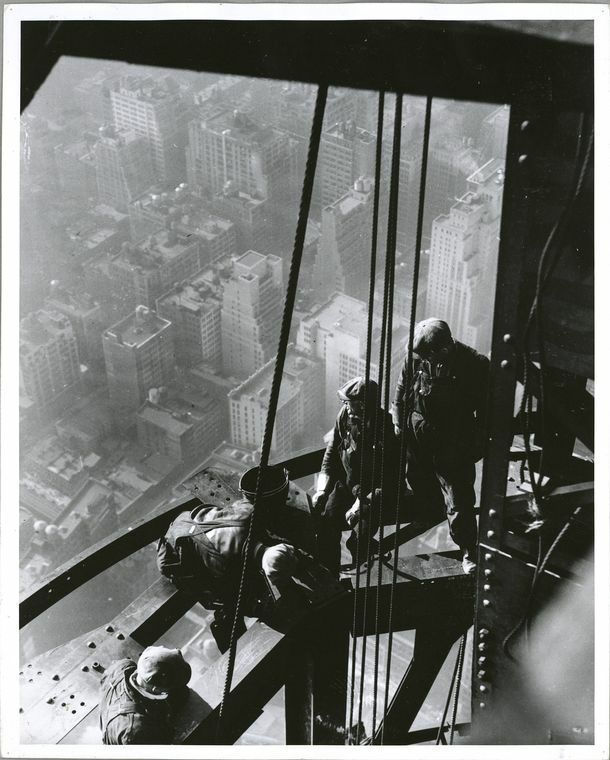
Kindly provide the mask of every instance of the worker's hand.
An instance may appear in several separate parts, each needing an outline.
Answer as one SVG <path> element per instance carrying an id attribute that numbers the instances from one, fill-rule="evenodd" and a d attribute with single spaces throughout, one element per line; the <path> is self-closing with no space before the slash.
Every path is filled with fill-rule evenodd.
<path id="1" fill-rule="evenodd" d="M 399 437 L 401 434 L 401 429 L 399 425 L 395 424 L 394 427 L 394 431 L 396 436 Z"/>
<path id="2" fill-rule="evenodd" d="M 312 505 L 315 512 L 321 513 L 325 506 L 328 498 L 327 494 L 324 490 L 320 490 L 315 492 L 312 498 Z"/>
<path id="3" fill-rule="evenodd" d="M 359 499 L 356 500 L 350 509 L 346 513 L 345 517 L 347 524 L 350 528 L 354 528 L 358 523 L 360 519 L 361 504 Z"/>

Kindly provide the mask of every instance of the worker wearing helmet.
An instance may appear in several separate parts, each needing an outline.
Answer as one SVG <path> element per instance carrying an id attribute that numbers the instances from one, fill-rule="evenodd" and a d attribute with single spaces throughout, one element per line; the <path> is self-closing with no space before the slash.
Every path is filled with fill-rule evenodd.
<path id="1" fill-rule="evenodd" d="M 373 536 L 378 526 L 377 513 L 382 483 L 384 488 L 383 506 L 391 510 L 395 509 L 398 464 L 397 449 L 390 416 L 378 406 L 378 384 L 371 379 L 367 385 L 363 378 L 357 377 L 350 380 L 337 391 L 342 405 L 337 416 L 332 436 L 327 445 L 313 500 L 314 511 L 320 515 L 322 524 L 319 533 L 320 558 L 333 572 L 339 569 L 341 531 L 351 528 L 352 532 L 346 544 L 355 565 L 358 536 Z M 366 548 L 360 548 L 361 561 L 366 559 Z M 363 436 L 366 412 L 367 435 Z M 381 459 L 385 475 L 382 479 Z M 373 434 L 376 426 L 376 441 Z"/>
<path id="2" fill-rule="evenodd" d="M 158 564 L 160 571 L 180 589 L 194 594 L 205 607 L 216 610 L 211 630 L 221 653 L 229 647 L 248 536 L 250 533 L 251 571 L 243 589 L 243 614 L 266 618 L 277 600 L 281 599 L 283 606 L 308 603 L 301 590 L 333 579 L 327 571 L 316 563 L 309 553 L 302 517 L 307 517 L 287 505 L 289 486 L 288 472 L 281 466 L 270 466 L 264 470 L 258 500 L 256 496 L 259 467 L 250 468 L 242 477 L 239 484 L 244 498 L 228 504 L 202 504 L 190 512 L 183 512 L 173 521 L 164 537 L 158 542 Z M 240 636 L 245 630 L 244 619 L 237 621 L 236 632 Z"/>
<path id="3" fill-rule="evenodd" d="M 191 667 L 184 659 L 180 650 L 155 645 L 145 649 L 136 663 L 130 659 L 118 660 L 111 664 L 101 680 L 100 723 L 103 743 L 109 745 L 144 744 L 171 744 L 173 738 L 172 715 L 187 694 L 187 685 L 191 676 Z"/>
<path id="4" fill-rule="evenodd" d="M 477 527 L 474 513 L 475 497 L 475 464 L 483 455 L 485 439 L 485 414 L 489 368 L 489 360 L 471 348 L 455 340 L 447 323 L 437 318 L 429 318 L 415 325 L 411 375 L 406 358 L 396 390 L 392 413 L 396 435 L 405 434 L 407 447 L 407 481 L 414 494 L 419 513 L 417 518 L 427 522 L 439 520 L 446 514 L 452 539 L 462 550 L 464 572 L 471 573 L 475 570 Z"/>

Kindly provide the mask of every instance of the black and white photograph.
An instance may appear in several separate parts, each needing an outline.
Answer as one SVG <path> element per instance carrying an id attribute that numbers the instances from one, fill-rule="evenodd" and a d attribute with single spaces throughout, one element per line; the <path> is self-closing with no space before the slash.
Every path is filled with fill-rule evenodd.
<path id="1" fill-rule="evenodd" d="M 130 757 L 460 758 L 608 759 L 609 595 L 607 289 L 609 118 L 609 7 L 601 4 L 135 4 L 5 5 L 2 129 L 2 616 L 0 736 L 3 757 L 122 757 L 115 745 L 132 745 Z"/>

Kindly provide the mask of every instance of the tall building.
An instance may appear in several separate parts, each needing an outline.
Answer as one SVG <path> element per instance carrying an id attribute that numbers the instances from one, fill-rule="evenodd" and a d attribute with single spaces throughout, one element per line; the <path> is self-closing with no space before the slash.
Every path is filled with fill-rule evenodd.
<path id="1" fill-rule="evenodd" d="M 337 412 L 339 403 L 336 391 L 349 379 L 360 375 L 364 377 L 366 372 L 367 330 L 368 321 L 367 306 L 364 302 L 346 295 L 335 293 L 332 297 L 300 322 L 297 335 L 296 348 L 322 361 L 324 368 L 325 424 L 330 425 Z M 393 388 L 403 361 L 408 330 L 408 326 L 403 320 L 395 318 L 393 322 L 391 383 Z M 381 320 L 376 314 L 373 321 L 370 373 L 371 379 L 377 379 Z"/>
<path id="2" fill-rule="evenodd" d="M 326 300 L 336 291 L 366 301 L 369 287 L 369 278 L 372 230 L 373 184 L 370 178 L 360 177 L 348 192 L 322 210 L 321 234 L 314 269 L 315 290 L 320 300 Z"/>
<path id="3" fill-rule="evenodd" d="M 166 390 L 153 389 L 136 415 L 138 443 L 147 450 L 182 463 L 201 461 L 222 441 L 224 432 L 221 410 L 216 402 L 207 392 L 187 386 L 179 388 L 173 386 Z"/>
<path id="4" fill-rule="evenodd" d="M 133 131 L 136 135 L 146 138 L 150 147 L 153 169 L 156 180 L 178 182 L 183 181 L 185 170 L 184 150 L 186 143 L 186 125 L 188 118 L 188 112 L 181 95 L 178 84 L 170 77 L 154 79 L 148 76 L 125 76 L 111 86 L 109 93 L 114 128 Z"/>
<path id="5" fill-rule="evenodd" d="M 317 174 L 318 174 L 318 192 L 322 208 L 334 202 L 345 194 L 360 176 L 375 176 L 375 155 L 376 143 L 375 136 L 370 132 L 357 126 L 352 119 L 334 125 L 323 133 L 321 140 Z"/>
<path id="6" fill-rule="evenodd" d="M 80 360 L 87 363 L 101 360 L 102 351 L 101 336 L 105 326 L 103 312 L 100 305 L 90 294 L 63 287 L 57 280 L 52 280 L 50 287 L 49 295 L 45 301 L 45 308 L 60 313 L 70 321 L 76 338 Z"/>
<path id="7" fill-rule="evenodd" d="M 130 223 L 133 240 L 140 240 L 145 236 L 155 234 L 158 230 L 172 226 L 180 234 L 199 241 L 200 268 L 221 258 L 238 254 L 236 226 L 229 220 L 211 213 L 208 202 L 204 202 L 201 198 L 189 192 L 185 183 L 181 183 L 177 188 L 164 191 L 146 192 L 134 201 L 129 208 Z"/>
<path id="8" fill-rule="evenodd" d="M 129 426 L 133 421 L 133 416 L 139 407 L 145 400 L 150 389 L 167 385 L 174 373 L 174 350 L 170 322 L 159 317 L 143 305 L 139 305 L 134 313 L 106 330 L 103 335 L 103 344 L 109 393 L 117 419 L 125 426 Z"/>
<path id="9" fill-rule="evenodd" d="M 430 146 L 426 182 L 426 193 L 424 215 L 424 236 L 428 236 L 433 220 L 440 214 L 444 214 L 455 200 L 463 195 L 466 189 L 466 180 L 481 164 L 480 151 L 474 146 L 470 140 L 449 136 Z"/>
<path id="10" fill-rule="evenodd" d="M 221 296 L 218 286 L 214 286 L 204 275 L 183 283 L 178 283 L 167 293 L 157 300 L 157 314 L 171 322 L 174 336 L 176 362 L 181 365 L 191 367 L 204 362 L 212 368 L 220 368 L 222 360 L 221 323 Z"/>
<path id="11" fill-rule="evenodd" d="M 106 203 L 122 211 L 127 211 L 129 203 L 153 183 L 153 169 L 149 147 L 146 138 L 139 136 L 132 130 L 104 127 L 99 130 L 100 137 L 94 149 L 95 155 L 98 195 L 101 202 Z"/>
<path id="12" fill-rule="evenodd" d="M 277 211 L 297 195 L 297 143 L 281 130 L 260 126 L 245 114 L 237 110 L 228 110 L 206 120 L 192 121 L 189 126 L 189 143 L 187 151 L 188 182 L 192 187 L 201 189 L 211 194 L 220 193 L 230 182 L 239 191 L 258 198 L 267 198 Z"/>
<path id="13" fill-rule="evenodd" d="M 270 210 L 270 205 L 267 199 L 256 197 L 245 192 L 238 190 L 234 183 L 228 183 L 224 189 L 210 196 L 206 201 L 213 212 L 233 222 L 237 233 L 237 253 L 243 252 L 249 249 L 260 250 L 269 250 L 272 246 L 274 235 L 273 222 Z"/>
<path id="14" fill-rule="evenodd" d="M 468 178 L 468 190 L 451 208 L 449 212 L 436 218 L 433 222 L 429 266 L 426 312 L 446 320 L 457 338 L 485 353 L 489 350 L 491 338 L 491 314 L 494 307 L 488 302 L 495 289 L 502 195 L 504 180 L 504 161 L 492 158 Z"/>
<path id="15" fill-rule="evenodd" d="M 73 327 L 68 318 L 54 310 L 41 310 L 31 313 L 20 321 L 20 399 L 40 418 L 59 410 L 80 385 L 80 369 L 77 340 Z"/>
<path id="16" fill-rule="evenodd" d="M 195 274 L 200 268 L 199 241 L 177 233 L 175 229 L 164 229 L 136 246 L 125 244 L 120 254 L 111 261 L 108 267 L 110 279 L 114 284 L 116 293 L 132 308 L 140 304 L 154 309 L 157 300 L 175 283 L 186 280 Z"/>
<path id="17" fill-rule="evenodd" d="M 321 417 L 320 396 L 322 389 L 322 368 L 320 362 L 290 347 L 286 356 L 274 426 L 272 442 L 272 453 L 275 458 L 288 458 L 305 447 L 310 446 L 322 421 Z M 244 382 L 229 393 L 231 429 L 231 441 L 237 445 L 255 450 L 261 446 L 267 415 L 270 390 L 274 369 L 274 358 Z"/>
<path id="18" fill-rule="evenodd" d="M 96 161 L 95 160 L 94 145 L 86 139 L 79 140 L 55 146 L 54 151 L 55 161 L 59 186 L 63 194 L 81 201 L 97 197 Z"/>
<path id="19" fill-rule="evenodd" d="M 282 259 L 273 255 L 265 255 L 251 250 L 234 260 L 231 276 L 224 282 L 221 317 L 223 367 L 224 373 L 241 378 L 249 377 L 272 357 L 276 351 L 280 327 L 283 290 Z"/>
<path id="20" fill-rule="evenodd" d="M 494 157 L 504 159 L 506 155 L 510 109 L 508 105 L 503 105 L 494 110 L 483 120 L 480 130 L 480 141 L 483 158 L 489 159 Z"/>

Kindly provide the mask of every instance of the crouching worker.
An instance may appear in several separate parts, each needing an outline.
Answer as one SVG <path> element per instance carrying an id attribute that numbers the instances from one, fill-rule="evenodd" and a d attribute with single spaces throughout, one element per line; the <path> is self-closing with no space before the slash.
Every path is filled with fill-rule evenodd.
<path id="1" fill-rule="evenodd" d="M 171 744 L 173 739 L 172 716 L 188 693 L 187 685 L 191 676 L 191 669 L 179 650 L 152 645 L 144 650 L 137 663 L 129 659 L 116 660 L 107 670 L 101 680 L 100 723 L 105 745 L 145 744 Z"/>
<path id="2" fill-rule="evenodd" d="M 243 498 L 231 504 L 222 505 L 202 504 L 190 512 L 184 512 L 175 519 L 158 545 L 158 565 L 161 572 L 179 588 L 195 595 L 205 608 L 216 610 L 211 630 L 221 653 L 229 647 L 250 522 L 253 517 L 258 468 L 252 468 L 239 480 Z M 311 556 L 296 546 L 295 537 L 286 541 L 289 483 L 287 471 L 283 467 L 273 466 L 265 469 L 261 491 L 252 525 L 249 571 L 243 590 L 242 614 L 251 617 L 276 619 L 275 602 L 280 600 L 284 607 L 307 605 L 307 596 L 314 598 L 319 588 L 333 581 L 330 573 L 315 562 Z M 237 622 L 236 633 L 239 637 L 245 631 L 243 617 Z"/>
<path id="3" fill-rule="evenodd" d="M 346 543 L 354 565 L 357 561 L 357 547 L 359 536 L 365 540 L 376 533 L 379 526 L 379 508 L 383 501 L 383 510 L 395 511 L 398 483 L 399 453 L 390 415 L 378 406 L 378 384 L 371 379 L 367 385 L 363 378 L 355 377 L 337 391 L 342 406 L 337 416 L 332 436 L 325 451 L 316 491 L 312 499 L 315 513 L 320 517 L 318 541 L 321 561 L 336 573 L 339 569 L 342 531 L 349 529 L 353 530 Z M 366 559 L 366 547 L 361 546 L 359 556 L 361 562 Z M 365 395 L 366 399 L 366 437 L 364 431 Z M 371 538 L 371 547 L 376 548 L 376 542 Z"/>

